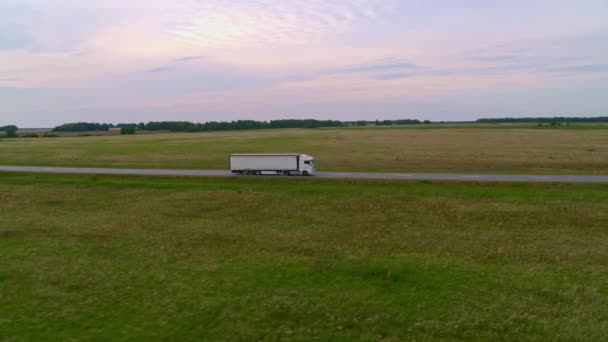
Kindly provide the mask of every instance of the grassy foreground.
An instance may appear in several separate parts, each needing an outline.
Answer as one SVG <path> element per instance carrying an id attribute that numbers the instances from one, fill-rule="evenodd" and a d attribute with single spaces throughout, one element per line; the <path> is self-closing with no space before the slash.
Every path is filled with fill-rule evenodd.
<path id="1" fill-rule="evenodd" d="M 0 340 L 82 339 L 257 340 L 332 340 L 493 339 L 600 340 L 608 335 L 608 185 L 596 184 L 455 183 L 264 178 L 206 179 L 145 177 L 0 174 Z"/>
<path id="2" fill-rule="evenodd" d="M 407 127 L 272 130 L 166 134 L 40 139 L 6 139 L 0 142 L 0 165 L 22 165 L 202 169 L 228 169 L 228 154 L 236 152 L 300 152 L 315 155 L 320 170 L 331 171 L 425 172 L 481 173 L 580 174 L 608 174 L 608 125 L 586 125 L 555 129 L 510 125 L 498 126 L 494 125 L 465 127 L 434 126 L 417 128 Z"/>

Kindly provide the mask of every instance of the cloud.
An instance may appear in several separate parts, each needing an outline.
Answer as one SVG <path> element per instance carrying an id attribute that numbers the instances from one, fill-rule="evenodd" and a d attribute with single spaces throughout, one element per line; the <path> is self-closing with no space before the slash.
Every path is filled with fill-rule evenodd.
<path id="1" fill-rule="evenodd" d="M 204 58 L 204 56 L 185 56 L 187 57 L 182 57 L 173 59 L 173 62 L 179 63 L 184 62 L 188 62 L 196 60 L 199 60 Z"/>
<path id="2" fill-rule="evenodd" d="M 181 15 L 175 18 L 170 33 L 176 39 L 197 46 L 211 47 L 242 46 L 252 46 L 262 44 L 294 44 L 344 32 L 358 22 L 376 16 L 376 8 L 380 7 L 375 1 L 367 0 L 335 1 L 337 2 L 316 0 L 308 1 L 286 0 L 279 1 L 271 0 L 261 0 L 246 2 L 237 2 L 229 0 L 210 0 L 203 2 L 182 2 L 180 6 Z"/>
<path id="3" fill-rule="evenodd" d="M 158 73 L 170 71 L 175 69 L 180 64 L 202 59 L 204 57 L 202 56 L 187 56 L 185 57 L 175 58 L 170 61 L 168 65 L 163 65 L 158 67 L 150 68 L 144 71 L 144 72 L 149 73 Z"/>
<path id="4" fill-rule="evenodd" d="M 125 15 L 119 11 L 112 11 L 98 5 L 87 5 L 76 2 L 72 3 L 58 0 L 45 2 L 5 0 L 0 2 L 0 50 L 22 50 L 37 53 L 59 53 L 69 51 L 77 51 L 97 32 L 109 26 L 117 25 L 123 20 Z"/>
<path id="5" fill-rule="evenodd" d="M 383 74 L 375 76 L 374 77 L 375 79 L 382 80 L 393 80 L 407 78 L 412 77 L 412 74 L 396 73 L 392 73 L 394 74 Z"/>
<path id="6" fill-rule="evenodd" d="M 349 66 L 325 70 L 324 73 L 329 75 L 336 74 L 345 74 L 368 73 L 380 72 L 395 71 L 402 71 L 406 70 L 410 71 L 423 69 L 421 66 L 398 59 L 393 58 L 389 58 L 383 60 L 361 64 L 357 64 Z"/>
<path id="7" fill-rule="evenodd" d="M 517 72 L 535 73 L 539 74 L 548 73 L 573 74 L 591 74 L 608 72 L 608 64 L 596 63 L 592 63 L 576 65 L 567 65 L 573 62 L 580 62 L 592 60 L 590 57 L 564 57 L 547 54 L 539 56 L 534 56 L 526 54 L 506 54 L 504 55 L 491 55 L 467 57 L 467 60 L 481 63 L 479 67 L 465 68 L 461 72 L 476 73 L 494 73 Z"/>
<path id="8" fill-rule="evenodd" d="M 508 46 L 495 46 L 497 47 L 480 49 L 477 51 L 465 51 L 461 60 L 468 62 L 472 62 L 466 70 L 488 73 L 507 71 L 530 70 L 544 66 L 546 62 L 537 56 L 534 56 L 533 52 L 526 49 L 509 48 Z"/>
<path id="9" fill-rule="evenodd" d="M 292 83 L 312 82 L 313 81 L 335 76 L 346 77 L 350 79 L 364 77 L 365 79 L 386 80 L 392 80 L 401 79 L 423 74 L 425 72 L 430 72 L 430 69 L 406 61 L 402 59 L 392 57 L 379 59 L 367 62 L 355 63 L 349 65 L 331 68 L 318 69 L 307 72 L 300 72 L 296 74 L 291 74 L 280 78 L 283 82 Z"/>
<path id="10" fill-rule="evenodd" d="M 145 70 L 144 72 L 147 73 L 155 73 L 166 72 L 170 70 L 171 70 L 171 68 L 167 66 L 160 66 L 158 67 L 157 67 Z"/>
<path id="11" fill-rule="evenodd" d="M 157 119 L 171 119 L 170 115 L 189 113 L 191 120 L 219 119 L 215 114 L 264 116 L 268 113 L 305 113 L 298 103 L 329 117 L 350 118 L 353 112 L 376 115 L 388 100 L 405 104 L 428 100 L 429 108 L 450 116 L 454 107 L 436 101 L 466 90 L 470 94 L 461 99 L 467 109 L 482 101 L 477 94 L 482 90 L 499 94 L 512 88 L 523 89 L 508 99 L 509 105 L 525 107 L 530 94 L 561 84 L 565 100 L 569 88 L 572 97 L 592 99 L 605 108 L 604 96 L 591 90 L 606 89 L 606 72 L 608 24 L 598 4 L 561 1 L 559 7 L 549 1 L 528 2 L 517 0 L 501 3 L 476 0 L 471 3 L 443 0 L 255 0 L 245 1 L 223 0 L 129 0 L 80 1 L 60 0 L 0 0 L 0 81 L 0 85 L 46 90 L 44 92 L 1 90 L 2 113 L 11 112 L 19 120 L 27 114 L 32 122 L 40 118 L 57 123 L 70 119 L 89 113 L 91 120 L 101 121 L 114 113 L 128 114 L 136 105 L 142 108 L 141 121 L 153 112 Z M 487 101 L 486 110 L 498 112 L 505 106 L 506 101 Z"/>
<path id="12" fill-rule="evenodd" d="M 604 73 L 608 72 L 608 64 L 588 64 L 584 65 L 569 66 L 550 68 L 546 70 L 550 72 L 565 73 L 578 73 L 587 74 Z"/>
<path id="13" fill-rule="evenodd" d="M 529 58 L 528 56 L 519 54 L 507 54 L 505 55 L 486 55 L 482 56 L 468 57 L 467 59 L 472 61 L 487 62 L 519 62 L 523 60 L 528 60 Z"/>

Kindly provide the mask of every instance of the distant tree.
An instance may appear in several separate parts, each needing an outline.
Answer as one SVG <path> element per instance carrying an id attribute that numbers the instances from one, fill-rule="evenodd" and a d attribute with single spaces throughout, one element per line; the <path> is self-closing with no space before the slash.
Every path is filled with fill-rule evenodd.
<path id="1" fill-rule="evenodd" d="M 414 125 L 421 124 L 421 121 L 420 121 L 416 119 L 401 119 L 399 120 L 393 120 L 394 124 L 401 125 Z"/>
<path id="2" fill-rule="evenodd" d="M 138 125 L 134 123 L 120 123 L 114 126 L 115 127 L 122 128 L 127 127 L 131 127 L 136 128 Z"/>
<path id="3" fill-rule="evenodd" d="M 56 132 L 76 132 L 97 131 L 108 131 L 114 125 L 108 124 L 91 123 L 83 122 L 76 123 L 67 123 L 56 127 L 51 131 Z"/>
<path id="4" fill-rule="evenodd" d="M 431 124 L 431 121 L 429 120 L 425 120 L 424 119 L 423 124 Z"/>
<path id="5" fill-rule="evenodd" d="M 5 132 L 5 137 L 8 138 L 18 138 L 17 131 L 14 127 L 9 127 L 11 128 L 7 128 L 4 132 Z"/>
<path id="6" fill-rule="evenodd" d="M 126 127 L 122 127 L 120 131 L 121 134 L 124 135 L 131 135 L 136 133 L 136 130 L 134 126 L 128 126 Z"/>
<path id="7" fill-rule="evenodd" d="M 376 120 L 376 125 L 381 126 L 403 125 L 414 125 L 421 124 L 420 120 L 414 119 L 399 119 L 397 120 L 386 120 L 380 121 Z"/>
<path id="8" fill-rule="evenodd" d="M 4 132 L 11 129 L 17 131 L 18 129 L 18 127 L 14 125 L 5 125 L 7 126 L 2 126 L 0 127 L 0 131 L 4 131 Z"/>

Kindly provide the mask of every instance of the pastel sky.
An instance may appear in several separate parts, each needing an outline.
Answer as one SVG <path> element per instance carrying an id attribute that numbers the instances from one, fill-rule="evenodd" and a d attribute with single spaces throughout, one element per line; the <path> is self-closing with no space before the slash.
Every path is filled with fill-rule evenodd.
<path id="1" fill-rule="evenodd" d="M 577 0 L 457 0 L 150 0 L 0 0 L 0 124 L 16 124 L 22 127 L 50 127 L 64 122 L 89 121 L 118 123 L 163 120 L 218 121 L 240 119 L 268 120 L 278 118 L 370 119 L 412 118 L 436 120 L 462 120 L 499 116 L 608 115 L 608 0 Z"/>

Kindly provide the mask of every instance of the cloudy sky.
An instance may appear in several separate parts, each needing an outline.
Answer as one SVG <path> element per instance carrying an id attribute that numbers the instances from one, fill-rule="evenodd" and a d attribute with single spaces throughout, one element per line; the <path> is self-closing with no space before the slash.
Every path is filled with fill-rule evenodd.
<path id="1" fill-rule="evenodd" d="M 522 0 L 499 1 L 477 0 L 154 0 L 0 0 L 0 124 L 16 124 L 22 127 L 46 127 L 73 121 L 132 122 L 159 120 L 208 121 L 212 120 L 298 118 L 367 119 L 415 118 L 437 120 L 461 120 L 492 116 L 608 115 L 608 1 Z"/>

